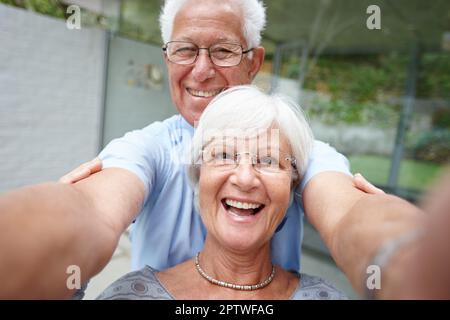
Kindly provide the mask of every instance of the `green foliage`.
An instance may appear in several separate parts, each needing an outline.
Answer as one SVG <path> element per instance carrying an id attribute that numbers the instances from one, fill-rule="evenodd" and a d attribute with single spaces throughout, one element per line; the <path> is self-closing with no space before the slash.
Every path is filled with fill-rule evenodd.
<path id="1" fill-rule="evenodd" d="M 0 0 L 0 3 L 6 4 L 33 11 L 42 14 L 50 16 L 61 19 L 65 19 L 70 15 L 67 12 L 68 5 L 58 0 Z M 81 7 L 81 22 L 82 26 L 93 26 L 103 28 L 112 28 L 112 21 L 110 21 L 105 17 L 96 13 L 87 10 Z"/>
<path id="2" fill-rule="evenodd" d="M 450 54 L 446 53 L 429 53 L 422 56 L 420 72 L 419 78 L 418 95 L 422 97 L 429 97 L 449 99 L 450 97 Z"/>
<path id="3" fill-rule="evenodd" d="M 18 2 L 22 2 L 23 1 L 7 0 L 0 0 L 0 4 L 1 3 L 14 6 L 20 6 L 16 3 Z"/>
<path id="4" fill-rule="evenodd" d="M 379 94 L 401 96 L 404 92 L 406 77 L 406 72 L 409 61 L 409 55 L 393 52 L 389 54 L 369 55 L 326 56 L 318 58 L 314 66 L 308 70 L 304 88 L 330 93 L 335 99 L 349 99 L 360 101 L 376 100 Z M 417 98 L 441 98 L 446 99 L 450 98 L 450 55 L 446 53 L 426 53 L 421 55 L 420 71 L 417 83 Z M 299 58 L 294 56 L 286 58 L 282 71 L 282 75 L 289 78 L 298 78 L 299 66 Z"/>
<path id="5" fill-rule="evenodd" d="M 433 127 L 443 129 L 450 129 L 450 109 L 441 109 L 441 110 L 434 111 L 432 119 Z"/>
<path id="6" fill-rule="evenodd" d="M 66 9 L 65 5 L 61 4 L 60 1 L 54 0 L 27 0 L 26 3 L 28 8 L 33 10 L 34 11 L 51 16 L 61 18 L 65 18 L 65 9 Z"/>
<path id="7" fill-rule="evenodd" d="M 331 101 L 327 101 L 316 99 L 307 110 L 309 117 L 320 120 L 322 122 L 331 125 L 337 123 L 357 124 L 362 125 L 370 125 L 382 128 L 392 128 L 398 123 L 399 115 L 398 106 L 370 101 L 371 102 L 347 102 L 342 99 L 332 99 Z"/>
<path id="8" fill-rule="evenodd" d="M 323 56 L 318 58 L 315 63 L 310 63 L 305 80 L 305 88 L 325 95 L 332 98 L 326 101 L 316 101 L 309 111 L 311 117 L 319 119 L 328 123 L 369 124 L 384 127 L 392 127 L 397 124 L 399 117 L 399 106 L 389 103 L 389 97 L 401 97 L 404 93 L 409 59 L 409 55 L 393 52 L 389 54 L 367 55 Z M 429 99 L 450 99 L 450 55 L 441 53 L 426 53 L 422 55 L 419 77 L 417 83 L 417 97 Z M 300 61 L 296 53 L 285 57 L 281 72 L 284 77 L 297 79 L 299 75 Z M 434 113 L 433 120 L 433 126 L 440 128 L 450 128 L 450 110 L 441 110 Z"/>
<path id="9" fill-rule="evenodd" d="M 0 4 L 1 3 L 8 5 L 19 7 L 25 8 L 25 0 L 0 0 Z"/>
<path id="10" fill-rule="evenodd" d="M 341 99 L 362 102 L 377 100 L 380 94 L 400 95 L 403 91 L 405 80 L 405 73 L 407 60 L 404 56 L 393 53 L 389 55 L 370 55 L 358 56 L 354 55 L 342 56 L 333 56 L 319 57 L 316 62 L 308 71 L 305 83 L 305 88 L 329 94 L 335 99 Z M 299 70 L 299 59 L 296 57 L 290 57 L 285 62 L 282 75 L 291 78 L 297 78 Z"/>
<path id="11" fill-rule="evenodd" d="M 161 3 L 160 1 L 126 0 L 128 1 L 122 1 L 121 8 L 120 34 L 130 38 L 145 42 L 156 43 L 161 43 L 159 25 L 158 21 L 160 11 Z"/>
<path id="12" fill-rule="evenodd" d="M 435 129 L 435 130 L 424 132 L 410 138 L 406 148 L 408 152 L 413 158 L 417 160 L 428 161 L 444 164 L 450 161 L 450 130 L 446 129 Z"/>
<path id="13" fill-rule="evenodd" d="M 399 106 L 388 103 L 383 101 L 384 97 L 391 95 L 397 96 L 401 94 L 405 79 L 404 73 L 406 60 L 401 56 L 392 54 L 388 55 L 345 56 L 320 57 L 308 72 L 305 83 L 305 88 L 321 93 L 331 97 L 330 101 L 315 101 L 308 111 L 310 116 L 329 124 L 340 123 L 367 125 L 371 125 L 384 128 L 393 127 L 397 124 L 399 115 Z M 292 65 L 299 62 L 294 58 L 290 58 L 291 66 L 287 65 L 284 70 L 289 77 L 297 77 L 299 68 Z"/>
<path id="14" fill-rule="evenodd" d="M 65 14 L 67 6 L 59 1 L 57 0 L 0 0 L 0 3 L 2 3 L 26 9 L 32 10 L 39 13 L 59 18 L 65 18 Z"/>

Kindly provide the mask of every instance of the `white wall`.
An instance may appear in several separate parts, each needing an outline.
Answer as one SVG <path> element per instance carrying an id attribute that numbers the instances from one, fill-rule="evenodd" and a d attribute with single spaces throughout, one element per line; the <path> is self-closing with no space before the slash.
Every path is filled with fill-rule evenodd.
<path id="1" fill-rule="evenodd" d="M 83 28 L 79 30 L 68 30 L 64 21 L 51 18 L 27 11 L 0 4 L 0 192 L 25 185 L 43 181 L 54 180 L 70 169 L 96 155 L 99 147 L 102 100 L 105 36 L 103 31 Z"/>
<path id="2" fill-rule="evenodd" d="M 113 37 L 110 42 L 107 85 L 105 118 L 104 135 L 103 143 L 105 145 L 115 138 L 119 137 L 132 130 L 145 127 L 151 123 L 168 118 L 177 112 L 172 102 L 168 81 L 167 71 L 160 46 L 138 42 L 129 39 L 118 37 Z M 151 69 L 157 77 L 151 77 L 147 71 Z M 153 82 L 152 79 L 159 79 Z"/>

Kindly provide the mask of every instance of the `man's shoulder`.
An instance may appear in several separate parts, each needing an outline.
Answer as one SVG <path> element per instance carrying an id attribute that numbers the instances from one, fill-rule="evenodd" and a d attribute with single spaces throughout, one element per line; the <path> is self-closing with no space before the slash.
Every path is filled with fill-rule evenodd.
<path id="1" fill-rule="evenodd" d="M 327 143 L 315 139 L 312 151 L 309 158 L 309 162 L 301 183 L 300 188 L 300 194 L 302 193 L 307 183 L 315 176 L 320 173 L 329 171 L 330 172 L 340 172 L 345 174 L 351 176 L 349 163 L 348 159 L 334 148 Z"/>
<path id="2" fill-rule="evenodd" d="M 165 135 L 169 134 L 173 131 L 179 130 L 183 129 L 183 124 L 184 126 L 183 120 L 181 115 L 177 114 L 171 117 L 161 121 L 156 121 L 139 130 L 134 130 L 130 132 L 139 132 L 143 134 L 161 135 Z"/>
<path id="3" fill-rule="evenodd" d="M 165 145 L 175 145 L 184 140 L 183 137 L 192 136 L 193 132 L 193 128 L 182 118 L 182 116 L 177 114 L 162 121 L 156 121 L 143 128 L 130 131 L 126 133 L 120 138 L 112 140 L 113 144 L 131 143 L 134 145 L 143 147 L 144 149 L 150 146 L 154 147 L 156 145 L 164 146 Z"/>
<path id="4" fill-rule="evenodd" d="M 337 150 L 332 146 L 329 143 L 325 142 L 315 139 L 313 145 L 313 155 L 316 153 L 320 153 L 327 152 L 332 153 L 339 154 Z"/>

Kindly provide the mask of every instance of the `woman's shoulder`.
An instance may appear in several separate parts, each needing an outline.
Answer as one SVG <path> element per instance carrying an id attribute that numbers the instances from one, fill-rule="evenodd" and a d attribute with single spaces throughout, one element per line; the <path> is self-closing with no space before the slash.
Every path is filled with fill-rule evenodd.
<path id="1" fill-rule="evenodd" d="M 96 299 L 101 300 L 166 300 L 173 299 L 163 286 L 161 284 L 155 275 L 156 270 L 148 266 L 147 266 L 139 270 L 128 273 L 117 280 L 107 287 Z"/>
<path id="2" fill-rule="evenodd" d="M 341 291 L 334 287 L 329 281 L 317 276 L 313 276 L 303 273 L 297 274 L 300 279 L 298 288 L 295 291 L 291 297 L 292 300 L 345 300 L 349 298 Z"/>

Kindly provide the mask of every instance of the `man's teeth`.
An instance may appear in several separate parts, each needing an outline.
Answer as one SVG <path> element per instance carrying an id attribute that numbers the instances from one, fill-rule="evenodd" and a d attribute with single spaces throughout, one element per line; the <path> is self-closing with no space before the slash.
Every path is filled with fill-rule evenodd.
<path id="1" fill-rule="evenodd" d="M 217 90 L 213 91 L 204 91 L 200 90 L 188 89 L 189 93 L 195 96 L 200 97 L 211 97 L 216 95 L 222 91 L 222 89 Z"/>
<path id="2" fill-rule="evenodd" d="M 225 202 L 228 206 L 234 207 L 240 209 L 256 209 L 260 207 L 262 205 L 260 204 L 244 202 L 241 202 L 227 199 Z"/>

